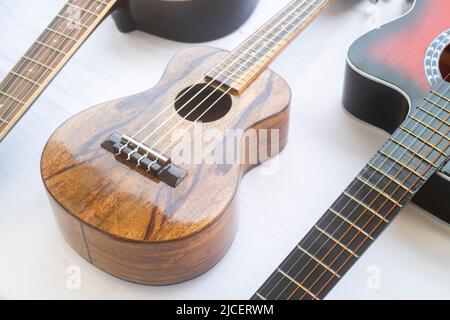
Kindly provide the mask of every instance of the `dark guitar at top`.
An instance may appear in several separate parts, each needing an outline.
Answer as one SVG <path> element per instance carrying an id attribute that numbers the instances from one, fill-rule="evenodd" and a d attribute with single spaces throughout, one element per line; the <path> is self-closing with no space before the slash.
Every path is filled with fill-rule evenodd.
<path id="1" fill-rule="evenodd" d="M 422 203 L 422 197 L 440 198 L 449 196 L 448 189 L 440 191 L 438 182 L 432 182 L 448 160 L 450 153 L 450 84 L 442 78 L 449 78 L 450 70 L 450 2 L 446 0 L 422 0 L 416 2 L 409 14 L 396 21 L 371 32 L 355 42 L 349 52 L 347 80 L 344 103 L 350 112 L 367 121 L 393 133 L 391 137 L 341 195 L 261 287 L 252 298 L 257 300 L 294 299 L 323 299 L 404 207 L 412 200 Z M 448 218 L 449 209 L 436 206 L 443 202 L 437 201 L 434 207 Z M 424 208 L 434 208 L 430 202 L 426 202 L 429 206 Z M 428 194 L 420 195 L 426 189 Z"/>
<path id="2" fill-rule="evenodd" d="M 185 1 L 159 0 L 69 0 L 31 47 L 21 58 L 0 84 L 0 141 L 4 138 L 70 58 L 104 18 L 111 12 L 117 24 L 122 31 L 129 31 L 134 28 L 178 40 L 185 41 L 207 41 L 224 35 L 234 30 L 246 20 L 257 4 L 257 0 L 228 0 L 191 0 Z M 217 20 L 221 21 L 220 28 L 207 28 Z M 229 5 L 226 10 L 222 10 L 225 4 Z"/>
<path id="3" fill-rule="evenodd" d="M 44 149 L 41 164 L 42 176 L 53 203 L 58 223 L 66 240 L 81 256 L 99 268 L 120 278 L 143 284 L 170 284 L 193 278 L 205 272 L 221 259 L 231 244 L 237 225 L 237 215 L 234 208 L 235 197 L 242 175 L 251 168 L 279 152 L 286 145 L 290 96 L 289 87 L 280 77 L 267 69 L 268 65 L 308 24 L 327 4 L 329 0 L 294 0 L 232 53 L 208 47 L 196 47 L 184 50 L 174 57 L 158 85 L 146 92 L 96 106 L 70 119 L 55 132 Z M 237 138 L 236 144 L 245 148 L 244 152 L 231 162 L 184 162 L 181 153 L 172 152 L 179 139 L 171 134 L 180 127 L 186 133 L 180 138 L 185 138 L 200 127 L 205 131 L 215 131 L 216 139 L 202 139 L 200 150 L 220 150 L 226 142 L 229 131 L 256 132 L 260 143 L 246 143 L 246 135 Z M 274 136 L 259 134 L 271 129 L 279 134 Z M 258 157 L 254 163 L 246 160 L 255 153 Z"/>

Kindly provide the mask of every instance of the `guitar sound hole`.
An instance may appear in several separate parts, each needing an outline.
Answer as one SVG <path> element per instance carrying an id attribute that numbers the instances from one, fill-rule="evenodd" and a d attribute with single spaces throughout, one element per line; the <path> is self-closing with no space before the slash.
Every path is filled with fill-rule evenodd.
<path id="1" fill-rule="evenodd" d="M 208 86 L 205 84 L 198 84 L 184 90 L 178 94 L 175 104 L 175 109 L 180 116 L 190 121 L 211 122 L 218 120 L 225 116 L 230 110 L 232 106 L 232 97 L 228 94 L 224 94 L 224 92 L 214 87 Z"/>
<path id="2" fill-rule="evenodd" d="M 440 59 L 440 70 L 443 77 L 445 79 L 449 82 L 450 82 L 450 45 L 446 47 L 446 48 L 443 52 Z"/>

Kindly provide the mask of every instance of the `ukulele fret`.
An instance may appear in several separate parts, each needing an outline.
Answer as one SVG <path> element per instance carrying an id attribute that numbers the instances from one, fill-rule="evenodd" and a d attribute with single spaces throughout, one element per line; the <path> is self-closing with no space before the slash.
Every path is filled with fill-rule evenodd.
<path id="1" fill-rule="evenodd" d="M 239 77 L 234 75 L 218 77 L 216 85 L 228 88 L 234 95 L 238 95 L 244 90 L 266 69 L 269 64 L 289 43 L 329 2 L 329 0 L 321 0 L 316 3 L 303 0 L 298 0 L 293 2 L 284 9 L 269 22 L 253 35 L 240 47 L 228 55 L 224 62 L 220 63 L 209 73 L 205 75 L 205 80 L 210 81 L 223 73 L 223 69 L 231 70 L 231 73 L 241 71 Z"/>

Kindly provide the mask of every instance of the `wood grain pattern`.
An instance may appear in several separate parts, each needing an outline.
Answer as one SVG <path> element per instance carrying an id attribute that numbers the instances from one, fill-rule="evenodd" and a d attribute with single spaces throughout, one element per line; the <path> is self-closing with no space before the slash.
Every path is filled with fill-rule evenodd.
<path id="1" fill-rule="evenodd" d="M 134 133 L 175 99 L 178 93 L 201 79 L 203 74 L 225 56 L 227 52 L 205 47 L 196 47 L 181 51 L 170 63 L 162 79 L 156 87 L 141 94 L 103 104 L 87 110 L 63 124 L 50 139 L 42 155 L 41 168 L 44 182 L 55 203 L 57 220 L 66 239 L 79 254 L 98 267 L 121 278 L 135 282 L 149 284 L 168 284 L 192 278 L 204 272 L 216 263 L 227 250 L 235 233 L 237 216 L 232 206 L 241 177 L 253 165 L 229 164 L 195 164 L 181 165 L 189 174 L 175 189 L 146 177 L 116 160 L 113 155 L 99 146 L 113 132 Z M 280 148 L 284 147 L 287 141 L 288 108 L 290 101 L 290 90 L 284 81 L 268 69 L 239 97 L 233 97 L 233 106 L 229 113 L 218 121 L 204 124 L 204 128 L 216 128 L 225 135 L 226 129 L 273 128 L 280 129 Z M 166 124 L 170 128 L 181 120 L 184 128 L 192 128 L 191 123 L 177 115 Z M 158 127 L 168 117 L 163 117 L 150 125 L 149 131 Z M 170 143 L 169 137 L 162 142 L 161 148 Z M 174 109 L 169 107 L 168 114 L 173 114 Z"/>

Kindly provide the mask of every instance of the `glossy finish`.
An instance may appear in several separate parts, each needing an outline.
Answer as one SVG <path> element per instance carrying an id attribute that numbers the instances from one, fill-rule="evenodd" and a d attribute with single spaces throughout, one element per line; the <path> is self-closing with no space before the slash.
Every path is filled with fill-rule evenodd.
<path id="1" fill-rule="evenodd" d="M 51 196 L 55 201 L 55 212 L 60 226 L 66 239 L 79 254 L 98 267 L 121 278 L 135 282 L 149 284 L 168 284 L 192 278 L 204 272 L 217 262 L 226 251 L 234 235 L 237 217 L 232 205 L 241 177 L 252 165 L 186 164 L 180 166 L 189 173 L 177 188 L 173 188 L 155 179 L 151 179 L 116 160 L 112 154 L 101 147 L 101 143 L 111 134 L 116 132 L 129 134 L 135 132 L 173 101 L 180 92 L 194 83 L 225 56 L 226 52 L 204 47 L 197 47 L 181 51 L 170 63 L 162 79 L 156 87 L 141 94 L 96 106 L 74 117 L 61 126 L 50 139 L 43 153 L 41 164 L 43 180 Z M 204 124 L 203 129 L 214 128 L 224 134 L 226 129 L 275 128 L 280 130 L 280 149 L 286 144 L 290 90 L 280 77 L 267 70 L 239 97 L 232 97 L 233 107 L 221 120 Z M 165 125 L 170 128 L 181 120 L 183 128 L 192 128 L 192 122 L 182 119 L 178 114 Z M 147 133 L 151 131 L 169 117 L 165 116 L 152 123 Z M 165 115 L 172 115 L 176 110 L 170 107 Z M 162 142 L 162 147 L 170 142 L 169 137 Z"/>
<path id="2" fill-rule="evenodd" d="M 428 49 L 436 39 L 443 40 L 438 36 L 450 29 L 450 2 L 445 0 L 418 0 L 411 11 L 403 17 L 391 23 L 371 32 L 354 42 L 348 53 L 348 63 L 344 96 L 344 106 L 354 116 L 391 133 L 401 124 L 410 111 L 410 103 L 423 97 L 431 88 L 425 67 L 427 63 L 432 63 L 426 56 Z M 435 174 L 413 199 L 414 202 L 444 222 L 450 223 L 450 164 L 447 164 L 439 173 Z M 448 54 L 442 46 L 440 59 L 443 74 L 450 63 Z M 440 57 L 434 55 L 434 60 Z"/>

